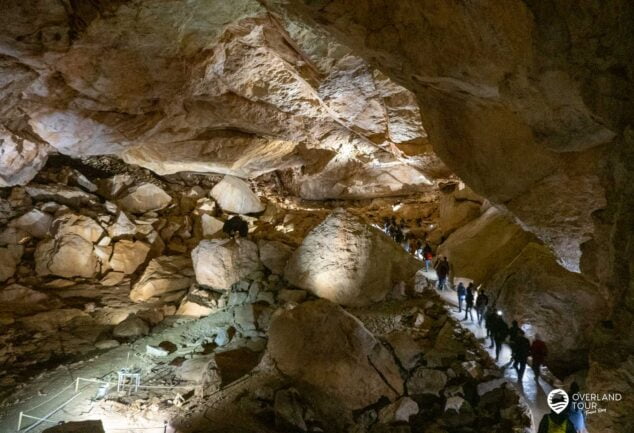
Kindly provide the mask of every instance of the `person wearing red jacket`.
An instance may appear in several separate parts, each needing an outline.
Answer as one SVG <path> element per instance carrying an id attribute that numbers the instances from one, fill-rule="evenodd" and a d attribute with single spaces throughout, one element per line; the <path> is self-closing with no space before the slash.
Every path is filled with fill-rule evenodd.
<path id="1" fill-rule="evenodd" d="M 548 354 L 547 347 L 544 341 L 542 341 L 539 334 L 536 334 L 530 350 L 532 357 L 532 367 L 535 377 L 535 381 L 539 380 L 541 370 L 541 366 L 543 365 Z"/>

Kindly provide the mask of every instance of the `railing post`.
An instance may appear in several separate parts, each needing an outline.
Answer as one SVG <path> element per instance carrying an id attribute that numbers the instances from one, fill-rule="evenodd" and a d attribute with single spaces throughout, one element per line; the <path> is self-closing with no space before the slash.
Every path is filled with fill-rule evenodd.
<path id="1" fill-rule="evenodd" d="M 21 426 L 23 417 L 23 412 L 21 411 L 20 410 L 18 422 L 17 431 L 19 431 L 21 430 Z"/>
<path id="2" fill-rule="evenodd" d="M 165 419 L 164 424 L 164 429 L 163 433 L 166 433 L 167 431 L 168 422 Z"/>
<path id="3" fill-rule="evenodd" d="M 79 392 L 78 391 L 79 386 L 79 382 L 80 378 L 78 377 L 77 377 L 75 385 L 75 393 Z"/>

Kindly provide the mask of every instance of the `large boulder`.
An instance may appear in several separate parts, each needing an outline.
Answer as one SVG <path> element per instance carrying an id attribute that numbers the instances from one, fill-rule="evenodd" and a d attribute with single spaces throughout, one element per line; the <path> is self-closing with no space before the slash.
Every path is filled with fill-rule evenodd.
<path id="1" fill-rule="evenodd" d="M 37 245 L 34 256 L 36 265 L 36 273 L 41 276 L 48 275 L 56 275 L 68 278 L 73 277 L 93 278 L 99 270 L 98 264 L 98 260 L 91 242 L 74 233 L 70 233 L 56 238 L 42 241 Z"/>
<path id="2" fill-rule="evenodd" d="M 133 213 L 144 213 L 150 211 L 154 211 L 163 209 L 171 203 L 172 199 L 170 195 L 166 193 L 163 189 L 151 183 L 143 183 L 143 184 L 130 188 L 125 196 L 118 200 L 117 203 L 123 210 Z"/>
<path id="3" fill-rule="evenodd" d="M 393 401 L 403 393 L 403 382 L 397 365 L 389 351 L 367 330 L 359 320 L 332 302 L 325 300 L 319 300 L 304 303 L 294 309 L 285 311 L 274 318 L 270 326 L 268 347 L 270 354 L 280 371 L 292 379 L 297 387 L 313 394 L 316 400 L 326 404 L 321 398 L 333 400 L 332 405 L 339 405 L 347 410 L 359 409 L 375 403 L 384 396 Z"/>
<path id="4" fill-rule="evenodd" d="M 196 276 L 196 280 L 199 284 L 222 290 L 228 289 L 235 283 L 261 268 L 261 264 L 259 259 L 257 245 L 246 239 L 231 240 L 225 239 L 217 240 L 203 240 L 192 252 L 191 256 Z"/>
<path id="5" fill-rule="evenodd" d="M 120 240 L 115 244 L 112 256 L 110 259 L 110 267 L 115 271 L 130 274 L 134 273 L 139 266 L 144 263 L 150 250 L 150 245 L 144 242 L 140 241 Z"/>
<path id="6" fill-rule="evenodd" d="M 264 211 L 264 207 L 257 196 L 252 192 L 248 184 L 244 181 L 238 178 L 231 176 L 225 176 L 222 181 L 215 185 L 211 191 L 212 196 L 224 211 L 241 214 L 258 213 Z"/>
<path id="7" fill-rule="evenodd" d="M 443 244 L 438 249 L 438 255 L 446 256 L 451 264 L 454 276 L 471 279 L 480 283 L 514 259 L 533 236 L 522 229 L 511 217 L 499 210 L 492 207 L 479 217 L 466 225 L 455 230 Z"/>
<path id="8" fill-rule="evenodd" d="M 338 209 L 308 234 L 300 246 L 291 256 L 286 267 L 284 275 L 291 284 L 311 292 L 318 296 L 343 305 L 354 306 L 364 305 L 383 300 L 396 284 L 402 281 L 413 285 L 414 276 L 421 264 L 383 233 L 342 209 Z"/>
<path id="9" fill-rule="evenodd" d="M 189 257 L 179 256 L 163 256 L 151 260 L 141 277 L 133 287 L 130 294 L 130 298 L 134 301 L 143 301 L 155 296 L 174 291 L 181 290 L 188 288 L 193 281 L 193 271 L 191 267 L 191 261 Z"/>
<path id="10" fill-rule="evenodd" d="M 516 320 L 527 329 L 529 338 L 539 333 L 549 348 L 547 364 L 557 375 L 565 374 L 586 367 L 590 335 L 597 323 L 607 317 L 607 303 L 598 287 L 586 280 L 582 275 L 568 271 L 559 265 L 555 257 L 547 247 L 534 243 L 529 243 L 513 262 L 498 272 L 487 285 L 492 292 L 493 298 L 497 300 L 497 307 L 502 309 L 507 318 Z"/>

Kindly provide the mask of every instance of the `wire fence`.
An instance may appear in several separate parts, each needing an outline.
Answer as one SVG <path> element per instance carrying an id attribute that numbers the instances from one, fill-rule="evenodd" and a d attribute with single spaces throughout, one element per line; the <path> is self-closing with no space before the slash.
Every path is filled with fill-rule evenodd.
<path id="1" fill-rule="evenodd" d="M 105 380 L 77 377 L 76 379 L 49 398 L 42 402 L 30 408 L 19 413 L 16 432 L 25 433 L 32 431 L 43 424 L 57 425 L 61 423 L 60 421 L 54 421 L 49 419 L 54 415 L 82 395 L 88 390 L 90 386 L 95 384 L 104 385 L 108 387 L 117 385 L 117 382 Z M 167 386 L 161 385 L 136 385 L 129 384 L 128 387 L 138 389 L 162 389 L 166 390 L 175 389 L 195 389 L 201 386 L 192 384 Z M 114 427 L 108 427 L 107 431 L 123 431 L 152 430 L 165 433 L 167 432 L 167 420 L 163 425 L 151 427 L 134 427 L 130 426 Z M 63 402 L 41 416 L 36 416 L 34 412 L 39 409 L 61 397 L 65 392 L 70 394 L 63 399 Z M 30 419 L 34 422 L 29 423 Z"/>

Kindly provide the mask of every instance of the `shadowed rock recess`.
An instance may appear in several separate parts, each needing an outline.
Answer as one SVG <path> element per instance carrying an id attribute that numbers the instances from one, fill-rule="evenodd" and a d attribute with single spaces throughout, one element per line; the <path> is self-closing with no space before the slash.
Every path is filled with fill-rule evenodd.
<path id="1" fill-rule="evenodd" d="M 587 418 L 589 433 L 634 432 L 634 235 L 634 3 L 624 0 L 393 1 L 347 0 L 4 0 L 0 6 L 0 433 L 18 431 L 90 432 L 165 428 L 170 432 L 502 433 L 536 431 L 541 397 L 511 384 L 474 337 L 454 320 L 435 290 L 436 273 L 426 267 L 414 251 L 428 242 L 436 257 L 448 257 L 450 291 L 460 282 L 475 282 L 507 320 L 517 320 L 530 340 L 539 334 L 549 347 L 546 379 L 559 388 L 578 382 L 582 392 L 623 396 Z M 114 384 L 121 367 L 140 373 L 142 389 L 120 391 Z M 243 236 L 229 236 L 237 216 Z"/>

